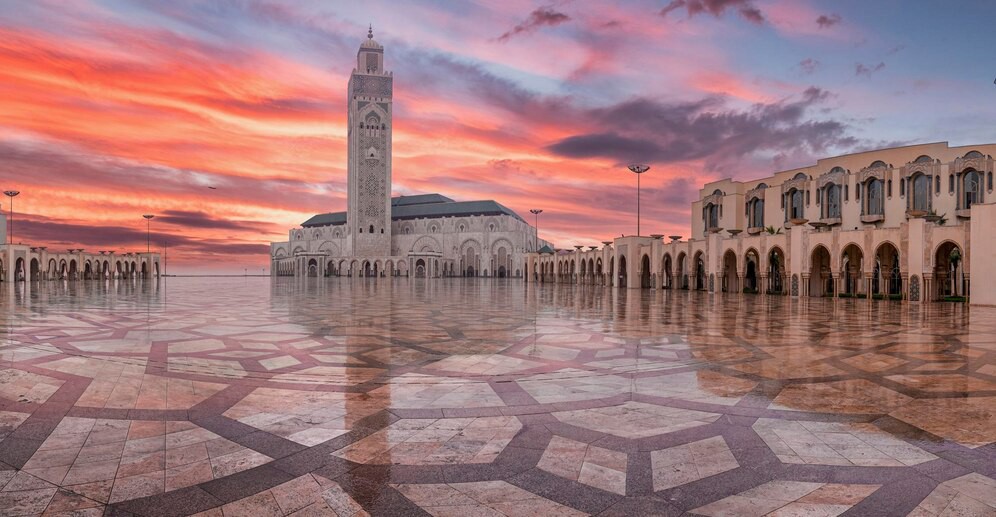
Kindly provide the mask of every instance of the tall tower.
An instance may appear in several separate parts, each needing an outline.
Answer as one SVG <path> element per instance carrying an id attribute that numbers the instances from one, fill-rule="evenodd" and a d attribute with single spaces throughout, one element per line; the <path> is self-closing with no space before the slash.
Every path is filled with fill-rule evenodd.
<path id="1" fill-rule="evenodd" d="M 382 46 L 374 40 L 371 27 L 357 54 L 357 64 L 350 77 L 348 88 L 348 196 L 347 225 L 352 256 L 391 256 L 391 210 L 392 102 L 393 74 L 384 70 L 384 51 Z"/>

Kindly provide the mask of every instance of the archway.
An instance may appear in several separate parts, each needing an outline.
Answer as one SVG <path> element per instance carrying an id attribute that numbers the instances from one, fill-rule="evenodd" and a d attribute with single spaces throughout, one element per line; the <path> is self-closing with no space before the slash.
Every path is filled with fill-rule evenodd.
<path id="1" fill-rule="evenodd" d="M 673 283 L 672 262 L 670 254 L 665 254 L 663 259 L 662 272 L 662 287 L 666 289 L 673 289 Z"/>
<path id="2" fill-rule="evenodd" d="M 702 258 L 702 253 L 698 252 L 695 257 L 695 290 L 706 290 L 706 277 L 704 261 Z"/>
<path id="3" fill-rule="evenodd" d="M 689 287 L 688 275 L 686 271 L 686 254 L 682 252 L 678 254 L 676 271 L 679 277 L 678 284 L 679 282 L 679 288 L 682 289 L 687 290 Z"/>
<path id="4" fill-rule="evenodd" d="M 953 297 L 961 298 L 967 295 L 967 283 L 964 278 L 963 265 L 963 254 L 961 248 L 953 242 L 945 240 L 937 249 L 935 253 L 935 262 L 933 275 L 934 289 L 934 298 L 940 300 Z"/>
<path id="5" fill-rule="evenodd" d="M 843 284 L 841 287 L 842 293 L 851 296 L 856 296 L 866 291 L 863 285 L 863 252 L 859 246 L 853 243 L 846 246 L 842 253 L 840 278 L 841 277 Z"/>
<path id="6" fill-rule="evenodd" d="M 426 262 L 422 259 L 418 259 L 415 264 L 415 278 L 425 278 L 426 274 Z"/>
<path id="7" fill-rule="evenodd" d="M 626 257 L 622 254 L 619 258 L 619 265 L 617 277 L 618 281 L 618 287 L 623 288 L 627 287 L 627 264 Z"/>
<path id="8" fill-rule="evenodd" d="M 902 282 L 900 266 L 900 259 L 898 250 L 891 242 L 884 242 L 877 248 L 873 278 L 873 293 L 879 297 L 901 298 L 902 288 Z"/>
<path id="9" fill-rule="evenodd" d="M 813 250 L 811 257 L 811 263 L 809 284 L 810 296 L 815 297 L 821 297 L 833 294 L 833 280 L 831 268 L 831 260 L 829 252 L 824 246 L 820 245 Z"/>
<path id="10" fill-rule="evenodd" d="M 312 277 L 318 277 L 318 261 L 314 258 L 311 259 L 309 259 L 307 266 L 307 276 Z"/>
<path id="11" fill-rule="evenodd" d="M 648 255 L 644 254 L 641 260 L 641 288 L 646 289 L 653 287 L 651 277 L 651 272 L 650 259 Z"/>
<path id="12" fill-rule="evenodd" d="M 784 254 L 780 248 L 774 246 L 768 254 L 768 283 L 767 294 L 784 294 L 784 274 L 785 266 L 784 259 Z"/>
<path id="13" fill-rule="evenodd" d="M 40 265 L 38 259 L 32 257 L 30 264 L 30 276 L 29 274 L 30 281 L 38 281 L 40 278 Z"/>
<path id="14" fill-rule="evenodd" d="M 76 281 L 78 272 L 77 267 L 77 263 L 75 259 L 71 259 L 69 263 L 69 278 Z"/>
<path id="15" fill-rule="evenodd" d="M 723 258 L 723 265 L 721 285 L 721 290 L 724 292 L 735 292 L 739 291 L 739 282 L 737 276 L 737 260 L 735 252 L 732 250 L 727 250 Z"/>
<path id="16" fill-rule="evenodd" d="M 757 293 L 759 288 L 757 274 L 758 276 L 759 259 L 757 251 L 753 249 L 749 249 L 745 256 L 745 261 L 744 292 Z"/>
<path id="17" fill-rule="evenodd" d="M 26 279 L 25 270 L 25 262 L 23 258 L 17 258 L 15 262 L 14 277 L 13 277 L 15 281 L 23 281 Z"/>

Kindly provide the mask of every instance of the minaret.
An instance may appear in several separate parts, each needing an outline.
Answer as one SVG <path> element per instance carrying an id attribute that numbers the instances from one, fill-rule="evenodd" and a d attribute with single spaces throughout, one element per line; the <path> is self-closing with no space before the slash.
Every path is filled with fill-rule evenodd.
<path id="1" fill-rule="evenodd" d="M 352 256 L 391 256 L 391 210 L 392 102 L 393 74 L 384 71 L 384 51 L 382 46 L 374 40 L 371 27 L 357 54 L 357 64 L 351 75 L 348 87 L 348 196 L 347 225 Z"/>

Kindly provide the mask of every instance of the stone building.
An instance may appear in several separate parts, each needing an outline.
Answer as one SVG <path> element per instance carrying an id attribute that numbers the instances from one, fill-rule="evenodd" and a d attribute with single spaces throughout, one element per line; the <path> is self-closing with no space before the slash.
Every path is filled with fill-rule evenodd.
<path id="1" fill-rule="evenodd" d="M 0 281 L 11 283 L 50 280 L 101 280 L 118 279 L 122 280 L 159 278 L 160 274 L 160 253 L 154 253 L 102 251 L 91 252 L 81 249 L 50 250 L 46 247 L 17 243 L 9 243 L 7 237 L 7 218 L 0 213 L 0 277 Z"/>
<path id="2" fill-rule="evenodd" d="M 523 275 L 526 254 L 547 243 L 538 240 L 534 229 L 513 211 L 492 200 L 459 202 L 438 194 L 391 197 L 392 184 L 393 74 L 384 69 L 384 48 L 374 40 L 372 30 L 357 52 L 357 61 L 348 85 L 348 135 L 347 210 L 343 212 L 318 214 L 288 232 L 288 241 L 271 243 L 271 274 L 277 276 L 412 276 L 423 277 L 468 276 L 518 277 Z"/>
<path id="3" fill-rule="evenodd" d="M 706 184 L 692 206 L 691 237 L 637 236 L 620 237 L 598 249 L 530 254 L 527 271 L 530 280 L 606 285 L 635 288 L 692 289 L 719 292 L 902 299 L 912 301 L 968 299 L 977 304 L 996 305 L 996 242 L 991 231 L 996 225 L 996 196 L 993 185 L 995 144 L 954 147 L 942 142 L 863 152 L 819 160 L 815 165 L 776 173 L 769 177 L 750 181 L 722 180 Z"/>

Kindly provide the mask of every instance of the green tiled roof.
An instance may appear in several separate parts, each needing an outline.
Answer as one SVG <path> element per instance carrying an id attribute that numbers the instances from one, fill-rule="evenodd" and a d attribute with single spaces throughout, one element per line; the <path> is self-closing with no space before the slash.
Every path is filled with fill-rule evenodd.
<path id="1" fill-rule="evenodd" d="M 522 220 L 515 212 L 492 200 L 470 201 L 458 202 L 438 194 L 426 194 L 411 196 L 401 196 L 392 198 L 391 203 L 392 221 L 412 219 L 484 215 L 508 215 Z M 316 215 L 302 223 L 302 227 L 313 227 L 346 224 L 346 212 L 336 212 Z"/>

